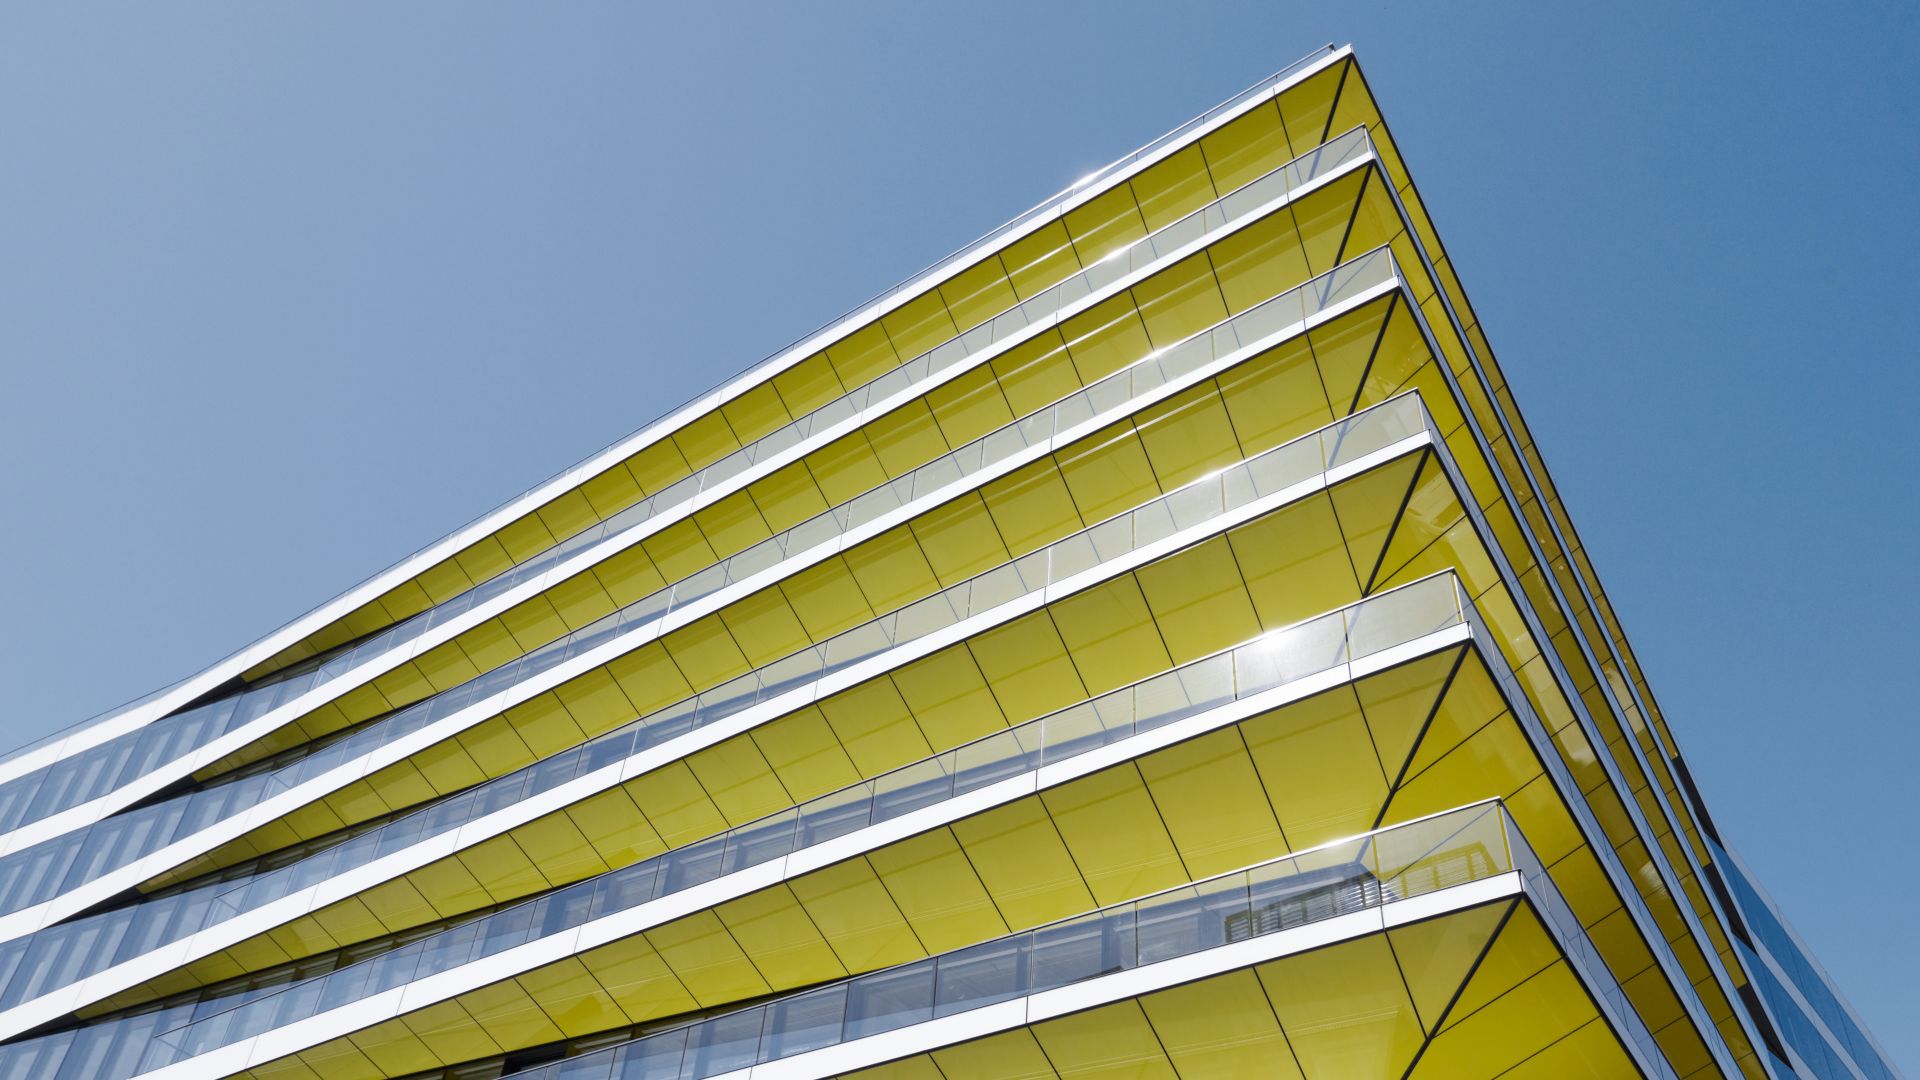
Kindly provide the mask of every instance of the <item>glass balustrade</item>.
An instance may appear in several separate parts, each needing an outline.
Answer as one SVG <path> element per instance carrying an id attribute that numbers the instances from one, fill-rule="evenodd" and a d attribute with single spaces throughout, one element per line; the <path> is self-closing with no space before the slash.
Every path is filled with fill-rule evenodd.
<path id="1" fill-rule="evenodd" d="M 531 1080 L 699 1080 L 1234 944 L 1516 871 L 1526 880 L 1528 894 L 1622 1036 L 1632 1042 L 1661 1080 L 1675 1076 L 1644 1024 L 1634 1012 L 1508 812 L 1491 801 L 1394 826 L 1084 915 L 696 1022 L 514 1075 Z"/>
<path id="2" fill-rule="evenodd" d="M 14 912 L 49 900 L 295 787 L 549 671 L 568 660 L 610 642 L 657 628 L 666 616 L 808 550 L 836 541 L 850 530 L 1085 425 L 1130 411 L 1138 400 L 1212 364 L 1298 329 L 1309 319 L 1400 278 L 1390 251 L 1381 247 L 1166 348 L 1059 401 L 674 584 L 486 674 L 401 711 L 282 766 L 118 815 L 0 859 L 0 912 Z M 1404 419 L 1383 405 L 1354 416 L 1339 439 L 1376 437 Z M 1321 457 L 1311 435 L 1295 442 L 1295 453 Z M 804 653 L 771 664 L 771 669 L 805 667 Z M 1342 444 L 1328 450 L 1343 461 L 1355 456 Z M 0 946 L 0 971 L 4 971 L 6 950 Z M 1394 408 L 1418 411 L 1418 402 Z"/>
<path id="3" fill-rule="evenodd" d="M 197 1034 L 173 1040 L 196 1053 L 477 959 L 776 859 L 1205 712 L 1241 701 L 1466 622 L 1467 598 L 1452 573 L 1443 572 L 1132 684 L 693 844 L 568 887 L 315 979 L 201 1002 L 180 1019 Z M 97 1024 L 87 1039 L 110 1040 L 122 1032 Z M 0 1070 L 9 1061 L 0 1050 Z"/>
<path id="4" fill-rule="evenodd" d="M 1136 549 L 1431 428 L 1418 396 L 1408 393 L 1288 443 L 1024 557 L 702 694 L 682 701 L 514 773 L 483 784 L 282 868 L 235 881 L 220 882 L 52 927 L 0 946 L 0 1008 L 8 1008 L 410 846 L 715 722 L 752 705 L 1011 601 Z"/>
<path id="5" fill-rule="evenodd" d="M 583 562 L 634 541 L 634 530 L 686 506 L 750 469 L 955 367 L 1055 319 L 1063 311 L 1175 251 L 1374 153 L 1365 128 L 1355 128 L 1113 253 L 977 327 L 917 357 L 499 575 L 383 631 L 309 669 L 165 718 L 0 785 L 0 831 L 10 830 L 95 799 L 351 673 L 364 680 L 409 656 L 403 652 L 437 627 L 584 556 Z"/>

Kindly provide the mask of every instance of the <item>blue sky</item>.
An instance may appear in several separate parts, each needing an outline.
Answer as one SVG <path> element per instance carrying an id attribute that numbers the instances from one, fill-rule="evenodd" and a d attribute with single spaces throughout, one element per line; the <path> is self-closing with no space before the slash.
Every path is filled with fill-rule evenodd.
<path id="1" fill-rule="evenodd" d="M 1 743 L 16 744 L 185 675 L 510 496 L 1320 43 L 1352 41 L 1718 821 L 1900 1062 L 1920 1071 L 1920 997 L 1908 899 L 1920 889 L 1914 858 L 1915 455 L 1904 434 L 1920 396 L 1914 275 L 1919 39 L 1912 14 L 1892 4 L 1817 11 L 1797 5 L 969 4 L 914 10 L 883 5 L 9 5 L 0 9 L 0 556 Z"/>

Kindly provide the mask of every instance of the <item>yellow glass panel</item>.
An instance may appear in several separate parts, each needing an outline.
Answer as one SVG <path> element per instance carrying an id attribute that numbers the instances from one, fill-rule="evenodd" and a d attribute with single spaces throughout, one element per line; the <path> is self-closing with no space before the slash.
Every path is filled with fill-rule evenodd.
<path id="1" fill-rule="evenodd" d="M 778 589 L 767 589 L 755 593 L 727 607 L 718 616 L 750 665 L 757 667 L 801 649 L 811 643 L 806 631 L 783 594 Z"/>
<path id="2" fill-rule="evenodd" d="M 495 902 L 501 902 L 518 898 L 553 885 L 511 837 L 503 835 L 483 841 L 455 855 Z"/>
<path id="3" fill-rule="evenodd" d="M 1009 925 L 1015 929 L 1029 927 L 1097 907 L 1046 809 L 1036 800 L 1021 800 L 957 822 L 950 829 L 963 845 L 974 868 Z"/>
<path id="4" fill-rule="evenodd" d="M 1161 490 L 1132 422 L 1129 418 L 1079 441 L 1055 455 L 1063 479 L 1083 520 L 1093 522 L 1102 521 L 1157 495 Z"/>
<path id="5" fill-rule="evenodd" d="M 665 581 L 677 581 L 718 561 L 715 554 L 696 524 L 690 520 L 682 520 L 645 539 L 640 545 Z"/>
<path id="6" fill-rule="evenodd" d="M 1137 1001 L 1129 1000 L 1034 1025 L 1031 1030 L 1060 1074 L 1071 1077 L 1134 1078 L 1178 1078 Z"/>
<path id="7" fill-rule="evenodd" d="M 1055 626 L 1088 693 L 1098 695 L 1172 665 L 1151 611 L 1132 574 L 1054 602 L 1049 609 Z"/>
<path id="8" fill-rule="evenodd" d="M 948 648 L 893 672 L 892 680 L 931 747 L 943 750 L 1004 728 L 1009 723 L 969 652 L 963 648 Z"/>
<path id="9" fill-rule="evenodd" d="M 1438 1027 L 1450 1002 L 1465 984 L 1479 958 L 1488 949 L 1508 912 L 1514 908 L 1514 901 L 1505 901 L 1454 914 L 1387 929 L 1390 946 L 1423 1027 L 1430 1033 Z"/>
<path id="10" fill-rule="evenodd" d="M 1074 369 L 1063 338 L 1057 329 L 1049 329 L 995 357 L 989 365 L 996 375 L 1009 406 L 1018 416 L 1031 413 L 1078 390 L 1082 385 Z"/>
<path id="11" fill-rule="evenodd" d="M 303 1064 L 309 1069 L 332 1080 L 376 1080 L 387 1075 L 347 1039 L 337 1039 L 303 1052 L 299 1055 Z"/>
<path id="12" fill-rule="evenodd" d="M 798 461 L 783 467 L 752 485 L 748 490 L 768 527 L 775 532 L 783 531 L 824 511 L 828 506 L 804 461 Z"/>
<path id="13" fill-rule="evenodd" d="M 1294 153 L 1298 155 L 1326 140 L 1331 121 L 1334 102 L 1351 61 L 1343 61 L 1280 94 L 1277 100 Z"/>
<path id="14" fill-rule="evenodd" d="M 407 877 L 443 918 L 489 904 L 491 899 L 478 880 L 458 859 L 449 857 L 435 862 L 411 872 Z"/>
<path id="15" fill-rule="evenodd" d="M 596 852 L 611 867 L 622 867 L 659 853 L 665 846 L 624 788 L 620 787 L 601 792 L 566 808 L 566 814 Z"/>
<path id="16" fill-rule="evenodd" d="M 1200 145 L 1216 189 L 1224 193 L 1238 188 L 1284 164 L 1294 157 L 1277 103 L 1265 102 L 1201 139 Z"/>
<path id="17" fill-rule="evenodd" d="M 792 419 L 774 386 L 769 382 L 753 386 L 719 407 L 734 434 L 744 443 L 749 443 L 783 426 Z"/>
<path id="18" fill-rule="evenodd" d="M 457 1001 L 446 1001 L 414 1011 L 400 1018 L 427 1049 L 446 1061 L 464 1061 L 500 1053 L 504 1049 L 484 1034 L 472 1017 Z"/>
<path id="19" fill-rule="evenodd" d="M 531 598 L 506 611 L 499 617 L 502 625 L 515 640 L 522 652 L 527 651 L 554 640 L 567 632 L 567 627 L 544 594 Z"/>
<path id="20" fill-rule="evenodd" d="M 475 764 L 488 776 L 501 776 L 533 762 L 537 758 L 505 721 L 482 724 L 459 733 L 455 738 Z"/>
<path id="21" fill-rule="evenodd" d="M 454 560 L 468 577 L 477 583 L 487 580 L 511 566 L 514 561 L 496 538 L 489 536 L 475 542 L 454 556 Z"/>
<path id="22" fill-rule="evenodd" d="M 1055 628 L 1044 612 L 1037 612 L 969 639 L 966 645 L 1004 714 L 1013 717 L 1036 717 L 1088 696 Z"/>
<path id="23" fill-rule="evenodd" d="M 619 684 L 638 714 L 650 712 L 670 702 L 677 701 L 692 693 L 692 689 L 659 643 L 651 643 L 611 660 L 604 666 Z"/>
<path id="24" fill-rule="evenodd" d="M 790 882 L 788 887 L 805 908 L 816 927 L 825 935 L 843 965 L 850 971 L 869 970 L 924 957 L 912 930 L 865 859 L 856 859 L 821 869 Z"/>
<path id="25" fill-rule="evenodd" d="M 1289 849 L 1239 731 L 1228 728 L 1170 747 L 1138 760 L 1139 770 L 1188 871 L 1195 876 L 1208 876 L 1284 855 Z"/>
<path id="26" fill-rule="evenodd" d="M 475 584 L 460 568 L 457 563 L 449 560 L 438 564 L 421 573 L 416 581 L 435 603 L 443 602 L 464 592 Z"/>
<path id="27" fill-rule="evenodd" d="M 1241 970 L 1142 997 L 1139 1001 L 1165 1053 L 1182 1077 L 1262 1077 L 1277 1080 L 1298 1080 L 1302 1075 L 1255 974 L 1249 970 Z"/>
<path id="28" fill-rule="evenodd" d="M 611 1000 L 634 1021 L 674 1015 L 697 1008 L 698 1004 L 643 937 L 634 936 L 580 954 L 579 959 L 602 986 Z"/>
<path id="29" fill-rule="evenodd" d="M 1064 215 L 1064 221 L 1083 263 L 1092 264 L 1147 234 L 1146 225 L 1135 203 L 1130 186 L 1119 185 L 1096 196 Z"/>
<path id="30" fill-rule="evenodd" d="M 1163 348 L 1224 320 L 1229 312 L 1206 255 L 1202 253 L 1183 260 L 1135 284 L 1131 291 L 1150 339 L 1156 348 Z"/>
<path id="31" fill-rule="evenodd" d="M 731 429 L 722 413 L 711 412 L 692 420 L 672 434 L 670 438 L 690 466 L 696 469 L 701 468 L 716 461 L 740 447 L 741 442 Z"/>
<path id="32" fill-rule="evenodd" d="M 507 711 L 504 716 L 486 723 L 508 723 L 521 740 L 536 757 L 542 758 L 580 742 L 585 736 L 554 692 L 547 692 Z"/>
<path id="33" fill-rule="evenodd" d="M 771 535 L 772 531 L 761 517 L 757 506 L 746 490 L 735 492 L 696 514 L 695 521 L 717 559 L 731 555 Z"/>
<path id="34" fill-rule="evenodd" d="M 927 393 L 926 400 L 935 417 L 945 444 L 950 447 L 958 447 L 1010 422 L 1016 417 L 989 366 L 981 366 L 969 370 Z"/>
<path id="35" fill-rule="evenodd" d="M 1431 468 L 1438 471 L 1430 452 L 1423 451 L 1369 471 L 1329 490 L 1355 577 L 1370 592 L 1387 544 L 1400 521 L 1400 515 L 1420 479 L 1424 469 Z"/>
<path id="36" fill-rule="evenodd" d="M 564 705 L 585 737 L 598 735 L 635 718 L 639 714 L 615 679 L 603 667 L 592 669 L 557 687 L 554 693 Z"/>
<path id="37" fill-rule="evenodd" d="M 626 462 L 628 469 L 642 489 L 649 494 L 659 491 L 688 474 L 692 468 L 671 440 L 663 440 L 649 446 L 629 457 Z"/>
<path id="38" fill-rule="evenodd" d="M 717 744 L 687 758 L 687 764 L 730 825 L 739 825 L 793 805 L 793 801 L 775 776 L 753 740 L 734 738 Z"/>
<path id="39" fill-rule="evenodd" d="M 683 759 L 664 766 L 624 784 L 628 793 L 663 841 L 672 848 L 723 832 L 729 826 Z"/>
<path id="40" fill-rule="evenodd" d="M 1342 259 L 1348 224 L 1352 219 L 1356 203 L 1364 187 L 1376 172 L 1370 167 L 1357 174 L 1346 176 L 1292 203 L 1291 207 L 1310 271 L 1316 275 L 1328 272 Z M 1358 255 L 1358 249 L 1344 249 Z"/>
<path id="41" fill-rule="evenodd" d="M 723 623 L 716 619 L 699 621 L 675 631 L 660 640 L 687 681 L 697 687 L 712 687 L 747 670 L 747 660 Z"/>
<path id="42" fill-rule="evenodd" d="M 563 1037 L 563 1033 L 517 981 L 510 979 L 462 995 L 458 1000 L 473 1018 L 478 1031 L 503 1048 L 517 1048 L 555 1041 Z"/>
<path id="43" fill-rule="evenodd" d="M 1216 537 L 1172 558 L 1141 567 L 1135 574 L 1173 664 L 1182 664 L 1254 637 L 1262 629 L 1234 560 L 1233 549 L 1226 538 Z"/>
<path id="44" fill-rule="evenodd" d="M 639 501 L 645 493 L 622 461 L 613 465 L 581 485 L 580 492 L 591 506 L 597 518 L 604 519 Z"/>
<path id="45" fill-rule="evenodd" d="M 1080 269 L 1081 265 L 1064 224 L 1053 220 L 1028 235 L 1007 245 L 1001 252 L 1001 261 L 1006 268 L 1013 288 L 1021 299 L 1030 298 Z"/>
<path id="46" fill-rule="evenodd" d="M 933 753 L 893 683 L 883 678 L 863 683 L 819 702 L 818 707 L 849 757 L 862 774 L 868 776 L 929 756 Z"/>
<path id="47" fill-rule="evenodd" d="M 981 491 L 1003 542 L 1013 555 L 1024 554 L 1081 528 L 1083 524 L 1060 474 L 1045 460 L 995 481 Z"/>
<path id="48" fill-rule="evenodd" d="M 592 505 L 579 489 L 561 492 L 535 512 L 547 530 L 556 540 L 567 538 L 596 523 L 599 519 Z"/>
<path id="49" fill-rule="evenodd" d="M 1360 709 L 1352 690 L 1342 687 L 1243 722 L 1242 731 L 1269 798 L 1290 844 L 1297 850 L 1372 829 L 1386 795 L 1386 784 Z"/>
<path id="50" fill-rule="evenodd" d="M 1637 1075 L 1637 1070 L 1609 1026 L 1598 1017 L 1503 1074 L 1503 1080 L 1609 1080 Z"/>
<path id="51" fill-rule="evenodd" d="M 498 619 L 490 619 L 459 635 L 456 640 L 474 666 L 480 670 L 490 670 L 520 655 L 522 650 Z"/>
<path id="52" fill-rule="evenodd" d="M 1303 283 L 1313 276 L 1290 212 L 1283 210 L 1263 218 L 1219 239 L 1207 251 L 1225 307 L 1236 315 Z"/>
<path id="53" fill-rule="evenodd" d="M 1264 629 L 1277 629 L 1334 609 L 1358 599 L 1358 587 L 1331 504 L 1323 497 L 1315 497 L 1286 507 L 1235 530 L 1228 538 L 1235 560 Z"/>
<path id="54" fill-rule="evenodd" d="M 843 562 L 833 559 L 798 572 L 780 583 L 778 587 L 803 623 L 812 639 L 818 641 L 872 618 L 875 614 Z"/>
<path id="55" fill-rule="evenodd" d="M 1415 1075 L 1424 1080 L 1497 1076 L 1598 1017 L 1580 982 L 1563 959 L 1558 961 L 1522 986 L 1456 1022 L 1450 1018 L 1448 1028 L 1433 1039 Z"/>
<path id="56" fill-rule="evenodd" d="M 557 542 L 537 516 L 529 514 L 500 529 L 496 535 L 502 547 L 516 564 L 521 562 L 549 548 Z"/>
<path id="57" fill-rule="evenodd" d="M 1384 936 L 1374 935 L 1263 964 L 1256 970 L 1302 1069 L 1308 1077 L 1402 1077 L 1423 1040 L 1423 1032 Z"/>
<path id="58" fill-rule="evenodd" d="M 1061 331 L 1080 382 L 1088 384 L 1145 357 L 1153 347 L 1130 294 L 1122 293 L 1102 302 L 1074 317 L 1062 326 Z"/>
<path id="59" fill-rule="evenodd" d="M 938 291 L 924 294 L 902 305 L 880 320 L 899 358 L 904 362 L 957 335 L 958 331 Z"/>
<path id="60" fill-rule="evenodd" d="M 1190 879 L 1141 778 L 1132 765 L 1117 766 L 1040 795 L 1098 904 L 1107 905 L 1167 888 Z"/>
<path id="61" fill-rule="evenodd" d="M 1505 797 L 1515 792 L 1542 771 L 1527 739 L 1510 713 L 1484 727 L 1425 770 L 1404 780 L 1391 799 L 1390 816 L 1395 821 L 1437 812 L 1493 796 Z"/>
<path id="62" fill-rule="evenodd" d="M 909 525 L 923 553 L 943 586 L 950 586 L 1007 560 L 1009 556 L 983 500 L 974 492 L 913 518 Z"/>
<path id="63" fill-rule="evenodd" d="M 961 328 L 970 329 L 1012 306 L 1017 300 L 998 256 L 990 256 L 981 262 L 961 271 L 939 286 L 939 292 L 955 323 Z"/>
<path id="64" fill-rule="evenodd" d="M 998 1080 L 1056 1080 L 1058 1074 L 1028 1029 L 1018 1028 L 1008 1032 L 958 1044 L 933 1051 L 931 1055 L 939 1067 L 942 1077 L 992 1077 Z"/>
<path id="65" fill-rule="evenodd" d="M 789 988 L 845 977 L 851 973 L 841 964 L 804 909 L 785 886 L 775 886 L 716 907 L 716 914 L 765 978 L 776 988 Z"/>
<path id="66" fill-rule="evenodd" d="M 1136 424 L 1146 452 L 1160 483 L 1167 488 L 1177 487 L 1241 459 L 1241 452 L 1234 430 L 1216 386 L 1208 381 L 1137 413 Z"/>
<path id="67" fill-rule="evenodd" d="M 811 706 L 804 710 L 759 727 L 751 732 L 751 737 L 776 773 L 785 789 L 791 792 L 796 801 L 804 801 L 858 782 L 860 776 L 834 733 L 818 710 Z"/>
<path id="68" fill-rule="evenodd" d="M 1133 177 L 1130 183 L 1148 228 L 1157 229 L 1213 200 L 1216 193 L 1199 146 L 1195 144 L 1172 154 L 1153 167 Z"/>
<path id="69" fill-rule="evenodd" d="M 770 992 L 772 988 L 758 972 L 713 911 L 703 911 L 643 932 L 644 936 L 691 994 L 706 1008 L 729 1003 Z"/>
<path id="70" fill-rule="evenodd" d="M 869 605 L 876 611 L 891 611 L 938 590 L 941 585 L 911 531 L 895 528 L 852 549 L 844 557 Z"/>
<path id="71" fill-rule="evenodd" d="M 1330 423 L 1334 418 L 1311 350 L 1306 342 L 1295 338 L 1219 376 L 1223 401 L 1235 432 L 1248 454 L 1257 454 Z"/>
<path id="72" fill-rule="evenodd" d="M 863 429 L 869 443 L 886 476 L 898 476 L 945 453 L 950 448 L 926 401 L 920 398 L 872 421 Z"/>
<path id="73" fill-rule="evenodd" d="M 569 957 L 518 976 L 516 981 L 567 1036 L 576 1037 L 629 1023 L 628 1015 L 616 1007 L 596 978 L 577 958 Z"/>
<path id="74" fill-rule="evenodd" d="M 512 835 L 523 851 L 536 853 L 539 870 L 552 882 L 573 882 L 611 869 L 566 813 L 551 813 L 513 829 Z"/>
<path id="75" fill-rule="evenodd" d="M 796 418 L 805 415 L 843 394 L 845 390 L 823 353 L 816 353 L 775 376 L 771 381 L 789 414 Z"/>
<path id="76" fill-rule="evenodd" d="M 943 828 L 892 844 L 868 854 L 868 861 L 927 951 L 936 954 L 1000 936 L 1010 931 L 952 834 Z"/>

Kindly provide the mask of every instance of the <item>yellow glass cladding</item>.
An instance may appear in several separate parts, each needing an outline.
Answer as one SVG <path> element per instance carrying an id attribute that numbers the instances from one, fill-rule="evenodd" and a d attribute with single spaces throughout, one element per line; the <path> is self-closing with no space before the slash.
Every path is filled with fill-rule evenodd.
<path id="1" fill-rule="evenodd" d="M 378 631 L 481 583 L 983 321 L 1130 242 L 1319 145 L 1332 133 L 1333 85 L 1322 79 L 1299 86 L 984 259 L 950 274 L 938 284 L 800 361 L 769 381 L 746 390 L 716 409 L 686 424 L 392 589 L 246 673 L 253 679 Z"/>
<path id="2" fill-rule="evenodd" d="M 1090 1077 L 1270 1077 L 1276 1080 L 1344 1080 L 1355 1077 L 1457 1080 L 1498 1076 L 1529 1080 L 1606 1080 L 1637 1076 L 1639 1072 L 1528 902 L 1506 900 L 1240 969 L 940 1048 L 846 1075 L 851 1080 L 945 1080 L 956 1076 L 1038 1080 Z"/>
<path id="3" fill-rule="evenodd" d="M 1207 385 L 1156 405 L 836 558 L 794 573 L 780 585 L 639 650 L 609 680 L 568 686 L 363 780 L 169 875 L 170 881 L 363 821 L 517 768 L 633 717 L 609 687 L 642 681 L 658 689 L 628 695 L 634 712 L 656 707 L 689 688 L 700 690 L 1089 525 L 1182 483 L 1414 385 L 1442 389 L 1408 316 L 1389 307 L 1320 330 Z M 288 739 L 337 727 L 448 686 L 588 623 L 971 442 L 1333 267 L 1364 176 L 1340 181 L 1242 227 L 931 393 L 886 414 L 702 511 L 303 719 Z M 417 675 L 422 662 L 442 673 L 436 685 Z"/>
<path id="4" fill-rule="evenodd" d="M 735 1001 L 928 955 L 1370 828 L 1497 794 L 1504 796 L 1624 985 L 1674 1059 L 1705 1061 L 1703 1050 L 1477 655 L 1457 646 L 1354 684 L 920 835 L 454 999 L 302 1056 L 317 1069 L 359 1052 L 421 1063 L 433 1059 L 429 1032 L 476 1024 L 504 1050 Z M 1128 658 L 1107 680 L 1130 681 L 1176 661 L 1167 644 L 1123 648 L 1130 625 L 1159 638 L 1170 621 L 1150 609 L 1115 620 L 1117 596 L 1146 604 L 1149 569 L 1168 576 L 1175 598 L 1207 597 L 1198 625 L 1225 624 L 1244 637 L 1260 631 L 1262 607 L 1291 601 L 1274 616 L 1282 624 L 1357 596 L 1364 565 L 1396 580 L 1412 569 L 1392 548 L 1432 551 L 1462 511 L 1442 508 L 1425 453 L 1375 471 L 1225 537 L 1226 551 L 1197 547 L 1081 599 L 1100 606 L 1108 633 L 1076 652 L 1055 605 L 1044 638 L 1025 633 L 1027 667 L 1056 666 L 1034 643 L 1069 661 L 1072 681 L 1029 709 L 1081 699 L 1101 683 L 1091 659 Z M 1195 588 L 1196 576 L 1228 563 L 1240 566 L 1237 585 Z M 877 713 L 869 697 L 844 713 L 829 700 L 808 723 Z M 1302 585 L 1323 585 L 1339 565 L 1349 584 L 1334 594 L 1300 596 Z M 919 737 L 892 760 L 913 761 L 938 744 L 914 721 Z M 1426 520 L 1373 525 L 1402 505 L 1425 507 Z M 900 683 L 889 679 L 891 712 L 911 714 Z M 1262 550 L 1292 574 L 1259 573 Z M 974 692 L 993 692 L 1009 680 L 982 675 Z M 845 780 L 862 775 L 848 752 L 839 768 Z M 979 641 L 963 645 L 979 671 Z"/>
<path id="5" fill-rule="evenodd" d="M 1032 604 L 919 649 L 881 655 L 853 681 L 522 816 L 477 816 L 436 857 L 382 872 L 365 888 L 77 1006 L 89 1018 L 237 994 L 327 972 L 542 893 L 697 843 L 1443 570 L 1456 572 L 1492 637 L 1431 644 L 1387 667 L 1173 741 L 1129 743 L 1125 758 L 907 831 L 856 833 L 844 857 L 431 1000 L 250 1071 L 260 1077 L 425 1075 L 548 1045 L 586 1046 L 676 1019 L 944 952 L 1336 839 L 1491 797 L 1501 797 L 1678 1075 L 1722 1076 L 1708 1040 L 1721 1040 L 1749 1077 L 1760 1067 L 1709 955 L 1738 987 L 1745 976 L 1694 869 L 1707 855 L 1674 776 L 1671 738 L 1356 64 L 1345 58 L 702 414 L 249 671 L 258 679 L 354 642 L 529 560 L 1342 133 L 1364 126 L 1378 156 L 1153 264 L 1044 330 L 923 389 L 692 513 L 636 529 L 636 542 L 199 771 L 212 780 L 354 729 L 490 671 L 967 447 L 1375 248 L 1390 249 L 1405 286 L 1167 390 L 1139 389 L 1108 419 L 1014 466 L 989 465 L 870 536 L 781 561 L 750 592 L 724 595 L 533 699 L 437 729 L 421 748 L 142 883 L 148 896 L 271 869 L 530 765 L 947 591 L 1398 394 L 1418 393 L 1439 445 L 1403 448 L 1181 547 L 1056 583 Z M 921 1053 L 855 1076 L 1619 1076 L 1634 1069 L 1528 903 L 1508 900 Z M 1557 754 L 1579 791 L 1561 792 L 1538 754 Z M 1583 800 L 1604 835 L 1586 834 L 1568 796 Z M 1508 701 L 1496 679 L 1510 668 L 1527 700 Z"/>

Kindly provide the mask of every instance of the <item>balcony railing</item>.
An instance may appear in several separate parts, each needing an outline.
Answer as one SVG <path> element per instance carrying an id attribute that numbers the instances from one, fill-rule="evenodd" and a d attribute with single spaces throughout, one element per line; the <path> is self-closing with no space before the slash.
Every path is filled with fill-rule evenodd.
<path id="1" fill-rule="evenodd" d="M 886 513 L 1087 424 L 1226 357 L 1298 331 L 1313 318 L 1399 278 L 1390 250 L 1381 247 L 1153 354 L 1042 409 L 607 616 L 478 678 L 414 705 L 284 766 L 126 813 L 0 859 L 0 914 L 42 903 L 357 759 L 616 639 L 657 629 L 669 615 L 803 551 L 814 549 Z M 1393 425 L 1399 415 L 1383 403 L 1319 434 L 1335 440 L 1316 455 L 1312 435 L 1258 456 L 1263 476 L 1284 460 L 1352 460 L 1385 433 L 1412 434 Z M 830 666 L 806 658 L 824 650 L 844 652 L 871 624 L 702 694 L 698 707 L 711 712 L 723 698 L 740 697 L 757 677 L 756 700 L 771 683 L 764 671 Z M 0 1008 L 22 1001 L 11 984 L 0 995 Z M 954 593 L 950 589 L 899 614 L 919 610 Z"/>

